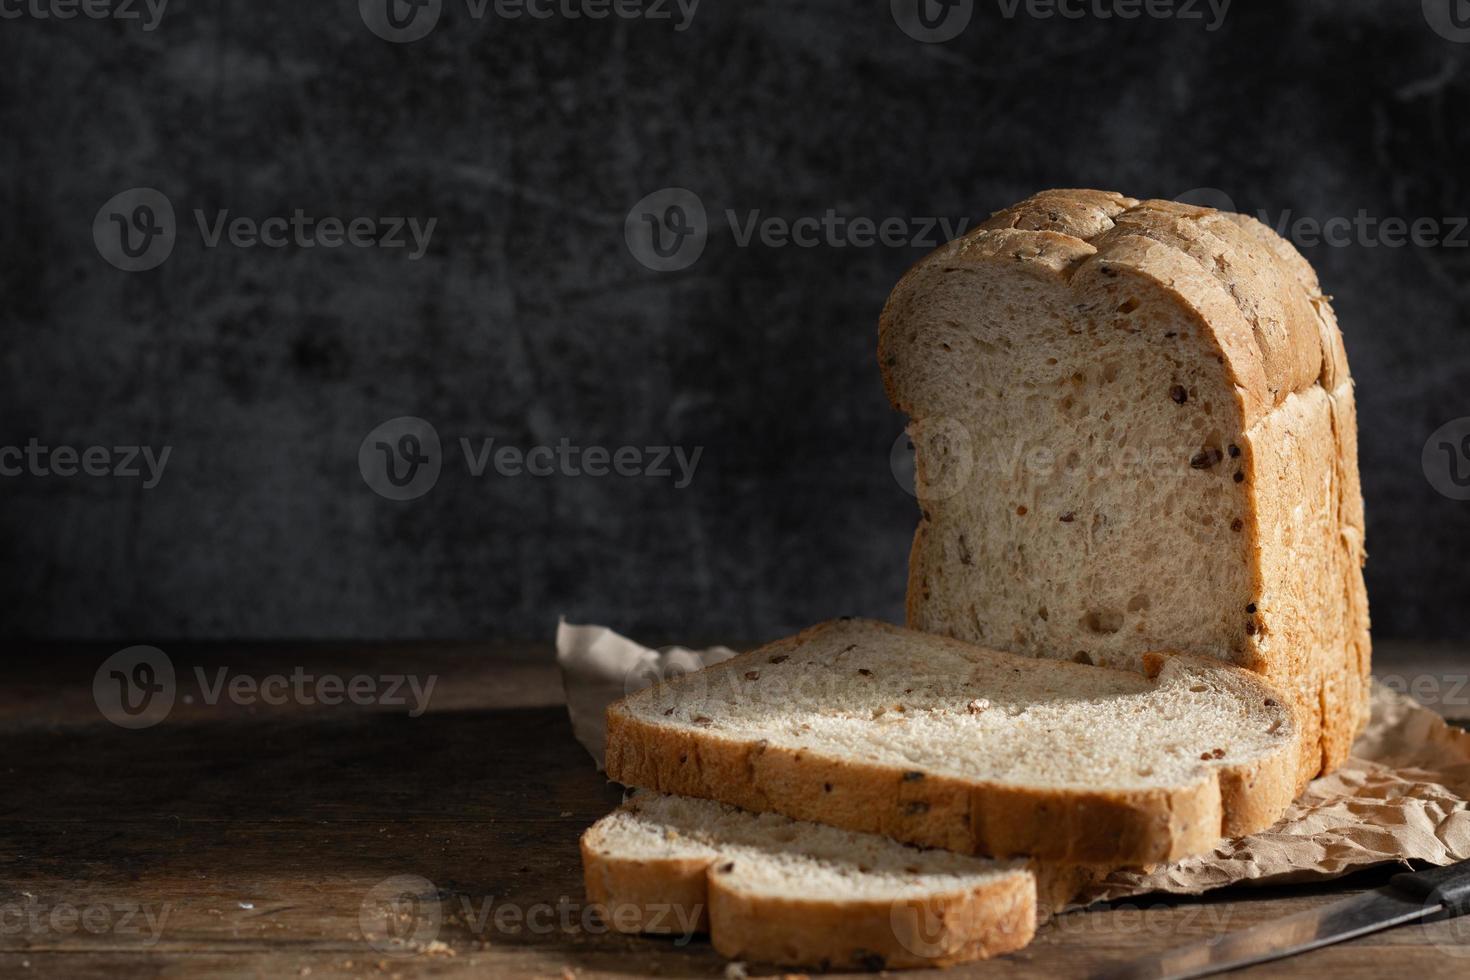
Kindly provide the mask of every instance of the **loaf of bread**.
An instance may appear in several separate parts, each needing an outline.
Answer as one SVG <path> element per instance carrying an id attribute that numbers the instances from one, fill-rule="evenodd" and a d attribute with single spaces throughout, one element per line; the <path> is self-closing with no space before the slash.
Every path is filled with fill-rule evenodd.
<path id="1" fill-rule="evenodd" d="M 870 620 L 838 620 L 632 695 L 608 707 L 607 774 L 625 785 L 709 799 L 958 852 L 996 856 L 1028 855 L 1067 863 L 1150 864 L 1206 851 L 1221 838 L 1255 832 L 1275 823 L 1295 796 L 1301 732 L 1283 695 L 1259 675 L 1206 658 L 1154 655 L 1145 659 L 1146 674 L 1021 657 Z"/>
<path id="2" fill-rule="evenodd" d="M 1311 268 L 1295 249 L 1254 218 L 1092 190 L 1055 190 L 1006 210 L 922 260 L 897 284 L 881 316 L 879 360 L 890 399 L 911 418 L 921 515 L 911 554 L 906 616 L 911 627 L 1029 656 L 1140 670 L 1154 649 L 1200 655 L 1259 672 L 1289 693 L 1305 728 L 1298 783 L 1341 764 L 1365 719 L 1370 652 L 1353 390 L 1339 328 Z"/>
<path id="3" fill-rule="evenodd" d="M 770 814 L 754 814 L 711 801 L 640 792 L 584 833 L 581 846 L 588 900 L 602 908 L 604 920 L 619 931 L 682 934 L 707 931 L 716 950 L 731 958 L 823 968 L 883 968 L 939 966 L 1001 954 L 1025 947 L 1035 931 L 1040 887 L 1054 903 L 1069 899 L 1082 880 L 1080 869 L 1061 869 L 1061 873 L 1033 872 L 1025 860 L 996 861 L 904 846 L 877 835 L 850 832 Z"/>

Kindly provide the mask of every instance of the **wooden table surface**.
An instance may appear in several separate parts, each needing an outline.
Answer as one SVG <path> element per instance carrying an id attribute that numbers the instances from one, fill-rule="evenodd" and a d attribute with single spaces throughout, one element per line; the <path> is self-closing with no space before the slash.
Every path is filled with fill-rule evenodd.
<path id="1" fill-rule="evenodd" d="M 104 718 L 93 695 L 94 676 L 111 648 L 13 650 L 0 704 L 4 801 L 0 806 L 0 977 L 48 977 L 722 977 L 726 964 L 705 943 L 608 934 L 583 903 L 577 841 L 582 830 L 621 799 L 572 737 L 549 648 L 448 645 L 313 647 L 275 645 L 167 648 L 177 679 L 177 700 L 165 719 L 147 729 L 125 730 Z M 1230 890 L 1197 900 L 1141 900 L 1064 916 L 1045 926 L 1028 950 L 994 961 L 910 976 L 1081 977 L 1097 967 L 1308 908 L 1381 883 L 1388 872 L 1374 871 L 1323 887 Z M 1469 921 L 1407 926 L 1240 974 L 1244 976 L 1470 977 Z M 224 692 L 210 704 L 220 678 L 291 676 L 300 669 L 311 676 L 434 678 L 429 711 L 410 718 L 408 705 L 264 704 Z M 1384 673 L 1452 675 L 1467 663 L 1452 652 L 1406 651 Z M 388 900 L 406 889 L 419 897 L 414 907 Z M 788 972 L 749 963 L 751 977 Z"/>

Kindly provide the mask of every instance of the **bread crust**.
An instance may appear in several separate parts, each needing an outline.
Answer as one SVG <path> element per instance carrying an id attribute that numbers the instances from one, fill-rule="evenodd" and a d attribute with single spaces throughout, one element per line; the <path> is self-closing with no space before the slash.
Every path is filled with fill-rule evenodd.
<path id="1" fill-rule="evenodd" d="M 678 727 L 639 716 L 638 706 L 651 692 L 639 692 L 609 706 L 606 766 L 609 778 L 630 786 L 721 801 L 755 812 L 772 811 L 845 829 L 881 834 L 907 843 L 993 857 L 1024 855 L 1066 863 L 1148 865 L 1208 851 L 1224 836 L 1241 836 L 1264 829 L 1279 819 L 1298 793 L 1299 726 L 1280 752 L 1248 764 L 1199 766 L 1197 779 L 1184 786 L 1127 790 L 1031 788 L 907 771 L 895 766 L 832 758 L 810 751 L 721 736 L 708 730 Z M 765 662 L 772 651 L 798 647 L 837 625 L 830 622 L 702 671 L 739 671 Z M 1216 668 L 1221 665 L 1203 658 L 1180 657 Z M 1257 681 L 1267 697 L 1276 693 L 1263 681 Z M 933 641 L 966 646 L 941 636 Z"/>
<path id="2" fill-rule="evenodd" d="M 786 899 L 744 890 L 715 867 L 710 872 L 711 941 L 717 951 L 728 958 L 793 965 L 814 965 L 823 969 L 840 968 L 882 969 L 945 966 L 1004 954 L 1026 947 L 1034 936 L 1037 914 L 1035 881 L 1027 874 L 1014 874 L 971 888 L 898 903 L 868 900 Z"/>
<path id="3" fill-rule="evenodd" d="M 897 409 L 916 414 L 900 392 L 892 359 L 885 353 L 932 276 L 993 267 L 1082 286 L 1093 276 L 1127 274 L 1145 281 L 1212 344 L 1237 401 L 1250 505 L 1242 531 L 1255 596 L 1275 582 L 1283 607 L 1261 610 L 1262 631 L 1249 637 L 1240 663 L 1278 682 L 1294 701 L 1307 734 L 1294 783 L 1299 786 L 1343 763 L 1367 718 L 1366 696 L 1371 654 L 1367 598 L 1361 570 L 1365 557 L 1352 388 L 1341 332 L 1310 264 L 1287 242 L 1254 218 L 1166 201 L 1139 201 L 1112 192 L 1054 189 L 997 213 L 980 226 L 917 263 L 897 284 L 880 318 L 879 357 L 888 396 Z M 1289 518 L 1264 497 L 1282 476 L 1313 494 L 1324 481 L 1335 499 L 1337 534 L 1315 544 L 1307 557 L 1264 546 L 1264 536 Z M 1274 465 L 1294 440 L 1287 415 L 1304 395 L 1322 401 L 1325 447 L 1299 456 L 1289 465 Z M 910 625 L 922 623 L 922 582 L 937 571 L 925 565 L 937 552 L 921 520 L 912 544 L 906 610 Z M 1187 647 L 1192 637 L 1174 640 Z"/>
<path id="4" fill-rule="evenodd" d="M 595 825 L 582 835 L 580 846 L 588 902 L 604 910 L 603 921 L 618 932 L 659 934 L 708 933 L 710 928 L 707 874 L 712 858 L 632 858 L 606 853 L 593 844 Z"/>
<path id="5" fill-rule="evenodd" d="M 690 921 L 696 921 L 695 932 L 708 933 L 716 950 L 730 958 L 797 966 L 876 969 L 944 966 L 999 955 L 1023 948 L 1033 937 L 1041 908 L 1048 910 L 1069 901 L 1094 874 L 1089 869 L 1064 867 L 1040 876 L 1021 869 L 966 888 L 932 892 L 922 898 L 893 901 L 822 896 L 792 900 L 743 886 L 731 863 L 727 865 L 712 843 L 710 857 L 629 857 L 595 843 L 598 825 L 583 834 L 581 849 L 588 901 L 610 911 L 603 919 L 617 931 L 681 935 Z M 683 916 L 667 914 L 671 906 L 684 910 Z"/>

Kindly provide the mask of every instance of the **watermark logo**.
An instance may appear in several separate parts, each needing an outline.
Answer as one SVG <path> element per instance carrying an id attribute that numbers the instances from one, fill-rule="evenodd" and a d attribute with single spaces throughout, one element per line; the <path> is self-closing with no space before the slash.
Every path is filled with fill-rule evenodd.
<path id="1" fill-rule="evenodd" d="M 628 213 L 624 224 L 625 240 L 633 257 L 650 270 L 661 272 L 678 271 L 689 267 L 703 255 L 709 232 L 708 220 L 702 200 L 694 192 L 682 187 L 668 187 L 644 196 Z"/>
<path id="2" fill-rule="evenodd" d="M 359 0 L 359 12 L 364 23 L 370 31 L 384 40 L 395 43 L 410 43 L 421 39 L 429 34 L 437 24 L 441 15 L 443 0 Z"/>
<path id="3" fill-rule="evenodd" d="M 93 697 L 102 715 L 121 728 L 140 729 L 154 726 L 167 719 L 177 702 L 215 706 L 223 702 L 247 707 L 295 704 L 308 707 L 350 704 L 361 707 L 406 708 L 408 717 L 419 718 L 428 710 L 438 675 L 387 674 L 346 676 L 330 673 L 309 673 L 299 665 L 290 672 L 259 676 L 220 667 L 210 671 L 199 665 L 192 668 L 193 687 L 181 684 L 170 658 L 155 646 L 133 646 L 111 655 L 98 669 L 93 680 Z"/>
<path id="4" fill-rule="evenodd" d="M 890 928 L 899 945 L 917 957 L 932 959 L 956 952 L 958 946 L 963 945 L 963 937 L 957 936 L 946 924 L 945 910 L 937 899 L 902 898 L 894 901 L 890 907 Z"/>
<path id="5" fill-rule="evenodd" d="M 629 695 L 654 685 L 667 683 L 698 675 L 694 681 L 684 680 L 681 689 L 685 691 L 697 691 L 702 695 L 703 687 L 698 682 L 705 677 L 704 670 L 705 665 L 698 655 L 684 648 L 674 648 L 651 657 L 642 658 L 624 673 L 624 694 Z"/>
<path id="6" fill-rule="evenodd" d="M 624 672 L 623 691 L 625 696 L 657 685 L 660 689 L 656 694 L 656 701 L 667 707 L 665 714 L 673 715 L 674 711 L 705 704 L 710 694 L 711 675 L 716 675 L 721 687 L 734 698 L 753 693 L 739 675 L 728 671 L 708 671 L 700 656 L 687 648 L 676 647 L 641 658 Z M 758 670 L 744 672 L 745 678 L 758 677 Z"/>
<path id="7" fill-rule="evenodd" d="M 913 422 L 893 443 L 889 457 L 890 469 L 898 485 L 907 493 L 923 501 L 949 499 L 970 484 L 976 464 L 976 455 L 970 430 L 957 419 L 937 416 Z"/>
<path id="8" fill-rule="evenodd" d="M 439 436 L 434 426 L 422 418 L 403 416 L 386 421 L 371 431 L 360 444 L 358 456 L 359 468 L 364 481 L 374 492 L 390 500 L 403 501 L 415 499 L 427 493 L 437 484 L 442 468 L 442 451 Z"/>
<path id="9" fill-rule="evenodd" d="M 564 437 L 556 443 L 525 447 L 498 442 L 494 436 L 475 439 L 460 437 L 457 442 L 467 475 L 479 479 L 491 474 L 504 478 L 605 477 L 668 479 L 675 489 L 686 489 L 692 481 L 705 448 L 665 445 L 581 446 Z M 439 480 L 444 459 L 439 436 L 433 425 L 424 419 L 407 416 L 386 421 L 370 432 L 358 449 L 359 470 L 369 488 L 389 500 L 412 500 L 427 494 Z"/>
<path id="10" fill-rule="evenodd" d="M 911 496 L 917 496 L 916 487 L 916 446 L 906 429 L 898 435 L 890 448 L 889 463 L 891 472 L 900 488 Z"/>
<path id="11" fill-rule="evenodd" d="M 674 21 L 674 32 L 681 33 L 689 29 L 701 0 L 465 0 L 465 14 L 469 20 L 478 22 L 490 17 L 505 21 L 534 20 L 604 20 L 610 17 L 625 20 Z M 426 36 L 438 25 L 443 7 L 443 0 L 359 0 L 359 13 L 368 30 L 384 40 L 395 43 L 410 43 Z"/>
<path id="12" fill-rule="evenodd" d="M 170 658 L 156 647 L 140 645 L 120 650 L 107 658 L 94 674 L 93 689 L 94 700 L 103 716 L 119 727 L 136 730 L 152 727 L 165 719 L 173 708 L 176 692 L 175 672 Z"/>
<path id="13" fill-rule="evenodd" d="M 148 187 L 136 187 L 121 192 L 104 203 L 94 218 L 93 237 L 98 251 L 107 262 L 124 271 L 135 272 L 150 270 L 162 264 L 172 252 L 177 235 L 174 211 L 169 199 L 158 190 Z"/>
<path id="14" fill-rule="evenodd" d="M 441 895 L 435 885 L 427 879 L 417 875 L 397 875 L 383 880 L 368 891 L 359 909 L 359 928 L 365 940 L 377 951 L 391 955 L 414 955 L 436 940 L 443 922 Z"/>
<path id="15" fill-rule="evenodd" d="M 971 21 L 974 11 L 974 0 L 890 0 L 890 9 L 894 22 L 911 38 L 922 43 L 942 43 L 953 39 L 963 32 Z"/>
<path id="16" fill-rule="evenodd" d="M 1236 212 L 1237 208 L 1230 194 L 1219 188 L 1205 186 L 1191 189 L 1180 194 L 1174 200 L 1178 203 L 1194 206 L 1211 208 L 1224 212 Z"/>
<path id="17" fill-rule="evenodd" d="M 1421 465 L 1426 478 L 1432 487 L 1443 496 L 1453 500 L 1470 500 L 1470 417 L 1462 417 L 1450 421 L 1436 429 L 1425 442 L 1421 455 Z"/>
<path id="18" fill-rule="evenodd" d="M 310 215 L 298 207 L 289 214 L 258 218 L 233 214 L 228 208 L 209 212 L 199 207 L 190 212 L 204 248 L 215 249 L 225 245 L 240 249 L 332 249 L 348 246 L 355 248 L 406 249 L 409 262 L 425 256 L 437 224 L 437 217 L 424 220 L 414 216 L 350 217 Z M 106 201 L 93 220 L 93 238 L 100 255 L 117 268 L 131 272 L 145 271 L 161 265 L 171 254 L 180 233 L 171 201 L 154 188 L 131 188 Z"/>
<path id="19" fill-rule="evenodd" d="M 932 249 L 965 233 L 969 220 L 930 216 L 892 216 L 877 217 L 841 214 L 833 207 L 821 213 L 790 217 L 766 214 L 760 208 L 742 212 L 726 208 L 721 214 L 736 248 L 870 248 L 876 246 L 891 248 L 918 247 Z M 642 198 L 628 213 L 624 227 L 627 248 L 639 263 L 656 272 L 678 271 L 689 267 L 702 256 L 708 239 L 714 230 L 700 196 L 685 188 L 670 187 Z"/>
<path id="20" fill-rule="evenodd" d="M 587 903 L 562 895 L 552 901 L 518 902 L 497 900 L 494 895 L 478 896 L 448 892 L 420 875 L 398 875 L 380 881 L 366 895 L 359 909 L 359 928 L 363 937 L 375 950 L 392 955 L 413 955 L 445 947 L 437 939 L 446 917 L 481 941 L 496 941 L 487 937 L 605 934 L 611 931 L 624 932 L 653 931 L 676 936 L 675 946 L 687 945 L 699 929 L 705 906 L 652 902 Z"/>
<path id="21" fill-rule="evenodd" d="M 157 28 L 165 12 L 169 0 L 0 0 L 0 20 L 15 20 L 28 17 L 37 20 L 71 20 L 80 16 L 92 20 L 141 21 L 141 31 L 151 32 Z"/>
<path id="22" fill-rule="evenodd" d="M 1421 923 L 1425 938 L 1440 953 L 1453 959 L 1463 960 L 1470 959 L 1470 915 L 1449 913 L 1445 912 L 1446 901 L 1432 892 L 1425 901 L 1426 917 Z"/>
<path id="23" fill-rule="evenodd" d="M 1442 37 L 1455 43 L 1470 43 L 1470 0 L 1422 0 L 1422 12 L 1430 28 Z"/>

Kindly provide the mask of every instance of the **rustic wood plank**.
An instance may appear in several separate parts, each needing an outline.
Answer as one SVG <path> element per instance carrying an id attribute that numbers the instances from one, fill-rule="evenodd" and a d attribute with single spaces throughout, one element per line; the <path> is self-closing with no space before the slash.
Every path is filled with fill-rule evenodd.
<path id="1" fill-rule="evenodd" d="M 155 728 L 126 732 L 102 718 L 91 698 L 92 674 L 112 649 L 88 648 L 23 659 L 0 698 L 6 792 L 0 803 L 0 976 L 313 976 L 580 978 L 720 976 L 725 964 L 705 943 L 610 934 L 583 904 L 576 837 L 620 799 L 572 738 L 547 648 L 455 644 L 393 647 L 239 646 L 169 650 L 179 671 L 247 670 L 255 676 L 302 667 L 344 675 L 414 672 L 439 678 L 428 712 L 417 718 L 384 706 L 182 704 Z M 1136 901 L 1062 917 L 1044 927 L 1034 944 L 1020 954 L 947 972 L 944 977 L 1081 977 L 1094 968 L 1305 909 L 1382 882 L 1383 870 L 1331 885 L 1289 889 L 1239 889 L 1198 899 Z M 1405 927 L 1240 975 L 1379 977 L 1391 970 L 1425 977 L 1470 975 L 1470 921 Z M 417 902 L 383 899 L 383 881 L 413 877 Z M 1398 667 L 1407 678 L 1421 668 L 1453 676 L 1456 661 L 1427 659 Z"/>

